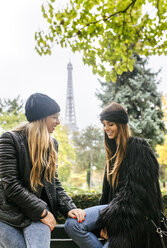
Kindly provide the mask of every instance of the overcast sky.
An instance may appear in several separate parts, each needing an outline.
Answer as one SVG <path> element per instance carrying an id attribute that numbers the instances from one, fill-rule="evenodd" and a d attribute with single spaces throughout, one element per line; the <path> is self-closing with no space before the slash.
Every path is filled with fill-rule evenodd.
<path id="1" fill-rule="evenodd" d="M 46 94 L 55 99 L 61 107 L 61 117 L 64 118 L 65 113 L 67 78 L 67 65 L 70 59 L 73 66 L 73 81 L 75 105 L 77 124 L 79 128 L 83 128 L 91 124 L 100 125 L 98 117 L 100 111 L 99 102 L 95 96 L 95 90 L 99 87 L 98 76 L 93 74 L 90 68 L 83 64 L 81 55 L 77 54 L 75 55 L 70 52 L 70 49 L 63 49 L 59 47 L 56 48 L 53 55 L 40 57 L 34 49 L 35 45 L 34 35 L 36 31 L 43 27 L 44 23 L 41 10 L 41 6 L 42 0 L 1 0 L 0 7 L 1 11 L 0 16 L 0 30 L 1 34 L 0 41 L 0 98 L 13 98 L 19 95 L 21 99 L 26 99 L 31 93 L 40 92 Z M 159 57 L 157 56 L 150 59 L 149 67 L 156 71 L 160 68 L 162 68 L 162 72 L 160 74 L 161 82 L 159 89 L 162 93 L 167 93 L 167 85 L 166 81 L 167 77 L 167 71 L 166 67 L 167 63 L 167 57 L 163 56 Z"/>

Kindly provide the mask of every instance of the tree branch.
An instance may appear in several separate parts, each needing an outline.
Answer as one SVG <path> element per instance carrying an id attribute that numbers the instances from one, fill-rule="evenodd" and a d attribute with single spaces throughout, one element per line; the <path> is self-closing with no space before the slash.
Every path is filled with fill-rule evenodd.
<path id="1" fill-rule="evenodd" d="M 79 30 L 77 30 L 81 32 L 81 30 L 85 28 L 85 27 L 90 25 L 93 24 L 99 23 L 101 21 L 106 21 L 112 17 L 117 15 L 126 13 L 126 12 L 131 6 L 135 6 L 134 5 L 137 0 L 133 0 L 124 10 L 121 10 L 108 16 L 108 17 L 103 18 L 99 20 L 88 23 L 83 27 Z"/>

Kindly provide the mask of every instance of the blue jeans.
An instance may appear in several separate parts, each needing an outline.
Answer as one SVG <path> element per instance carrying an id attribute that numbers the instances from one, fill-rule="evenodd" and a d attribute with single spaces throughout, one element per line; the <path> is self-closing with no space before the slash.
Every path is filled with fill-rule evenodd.
<path id="1" fill-rule="evenodd" d="M 108 248 L 108 243 L 107 241 L 103 247 L 103 245 L 98 239 L 91 231 L 99 228 L 99 225 L 97 221 L 99 217 L 100 210 L 104 209 L 107 205 L 98 205 L 100 206 L 96 206 L 89 208 L 85 209 L 86 216 L 84 221 L 81 223 L 77 223 L 79 222 L 75 219 L 69 218 L 66 220 L 65 226 L 65 230 L 70 237 L 77 243 L 80 248 Z"/>
<path id="2" fill-rule="evenodd" d="M 0 248 L 49 248 L 50 246 L 50 236 L 51 236 L 50 232 L 50 228 L 46 225 L 39 221 L 40 222 L 34 222 L 30 225 L 24 228 L 16 228 L 12 226 L 6 224 L 0 221 Z"/>

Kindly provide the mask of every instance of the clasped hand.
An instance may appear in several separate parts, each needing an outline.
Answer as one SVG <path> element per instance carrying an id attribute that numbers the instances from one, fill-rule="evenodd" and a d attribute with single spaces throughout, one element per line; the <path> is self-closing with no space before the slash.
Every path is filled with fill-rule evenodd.
<path id="1" fill-rule="evenodd" d="M 56 220 L 52 213 L 49 211 L 48 212 L 48 213 L 46 217 L 40 220 L 40 221 L 49 226 L 50 230 L 53 231 L 53 230 L 56 225 Z"/>
<path id="2" fill-rule="evenodd" d="M 73 218 L 79 220 L 77 221 L 82 223 L 85 219 L 85 217 L 86 215 L 84 210 L 77 208 L 78 209 L 73 209 L 68 212 L 68 217 Z"/>
<path id="3" fill-rule="evenodd" d="M 73 209 L 68 212 L 68 217 L 70 217 L 79 220 L 77 221 L 82 223 L 85 219 L 85 215 L 86 217 L 85 211 L 81 209 Z M 53 231 L 53 230 L 56 225 L 56 220 L 52 213 L 49 210 L 48 213 L 46 217 L 40 220 L 40 221 L 49 226 L 50 230 Z"/>
<path id="4" fill-rule="evenodd" d="M 108 236 L 106 228 L 102 228 L 104 229 L 101 229 L 100 233 L 100 237 L 106 240 L 108 239 Z"/>

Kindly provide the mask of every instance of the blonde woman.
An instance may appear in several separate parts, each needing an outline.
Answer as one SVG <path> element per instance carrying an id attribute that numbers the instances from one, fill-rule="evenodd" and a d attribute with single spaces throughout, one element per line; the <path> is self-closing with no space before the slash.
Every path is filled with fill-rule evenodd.
<path id="1" fill-rule="evenodd" d="M 130 130 L 128 124 L 128 116 L 127 112 L 123 106 L 117 103 L 113 102 L 105 108 L 100 115 L 100 119 L 103 125 L 104 131 L 104 144 L 106 152 L 106 165 L 103 184 L 103 190 L 100 202 L 101 205 L 85 209 L 86 217 L 84 223 L 77 223 L 75 220 L 67 219 L 65 227 L 68 234 L 73 238 L 80 248 L 137 248 L 163 248 L 167 246 L 162 246 L 160 238 L 155 227 L 152 223 L 152 219 L 156 225 L 161 228 L 160 217 L 162 206 L 161 194 L 159 184 L 159 166 L 153 152 L 148 144 L 144 139 L 137 137 L 131 137 Z M 101 236 L 108 241 L 103 245 L 92 232 L 98 228 L 101 230 Z"/>
<path id="2" fill-rule="evenodd" d="M 10 132 L 3 133 L 0 139 L 0 247 L 7 248 L 50 248 L 50 233 L 54 228 L 56 224 L 56 217 L 59 210 L 64 216 L 78 219 L 78 221 L 83 221 L 84 217 L 84 210 L 77 209 L 71 198 L 67 195 L 58 179 L 56 174 L 57 170 L 57 158 L 58 144 L 56 140 L 51 137 L 51 134 L 59 123 L 59 117 L 60 107 L 54 100 L 46 95 L 39 93 L 35 93 L 30 96 L 27 101 L 25 107 L 25 113 L 28 123 L 16 128 Z"/>

